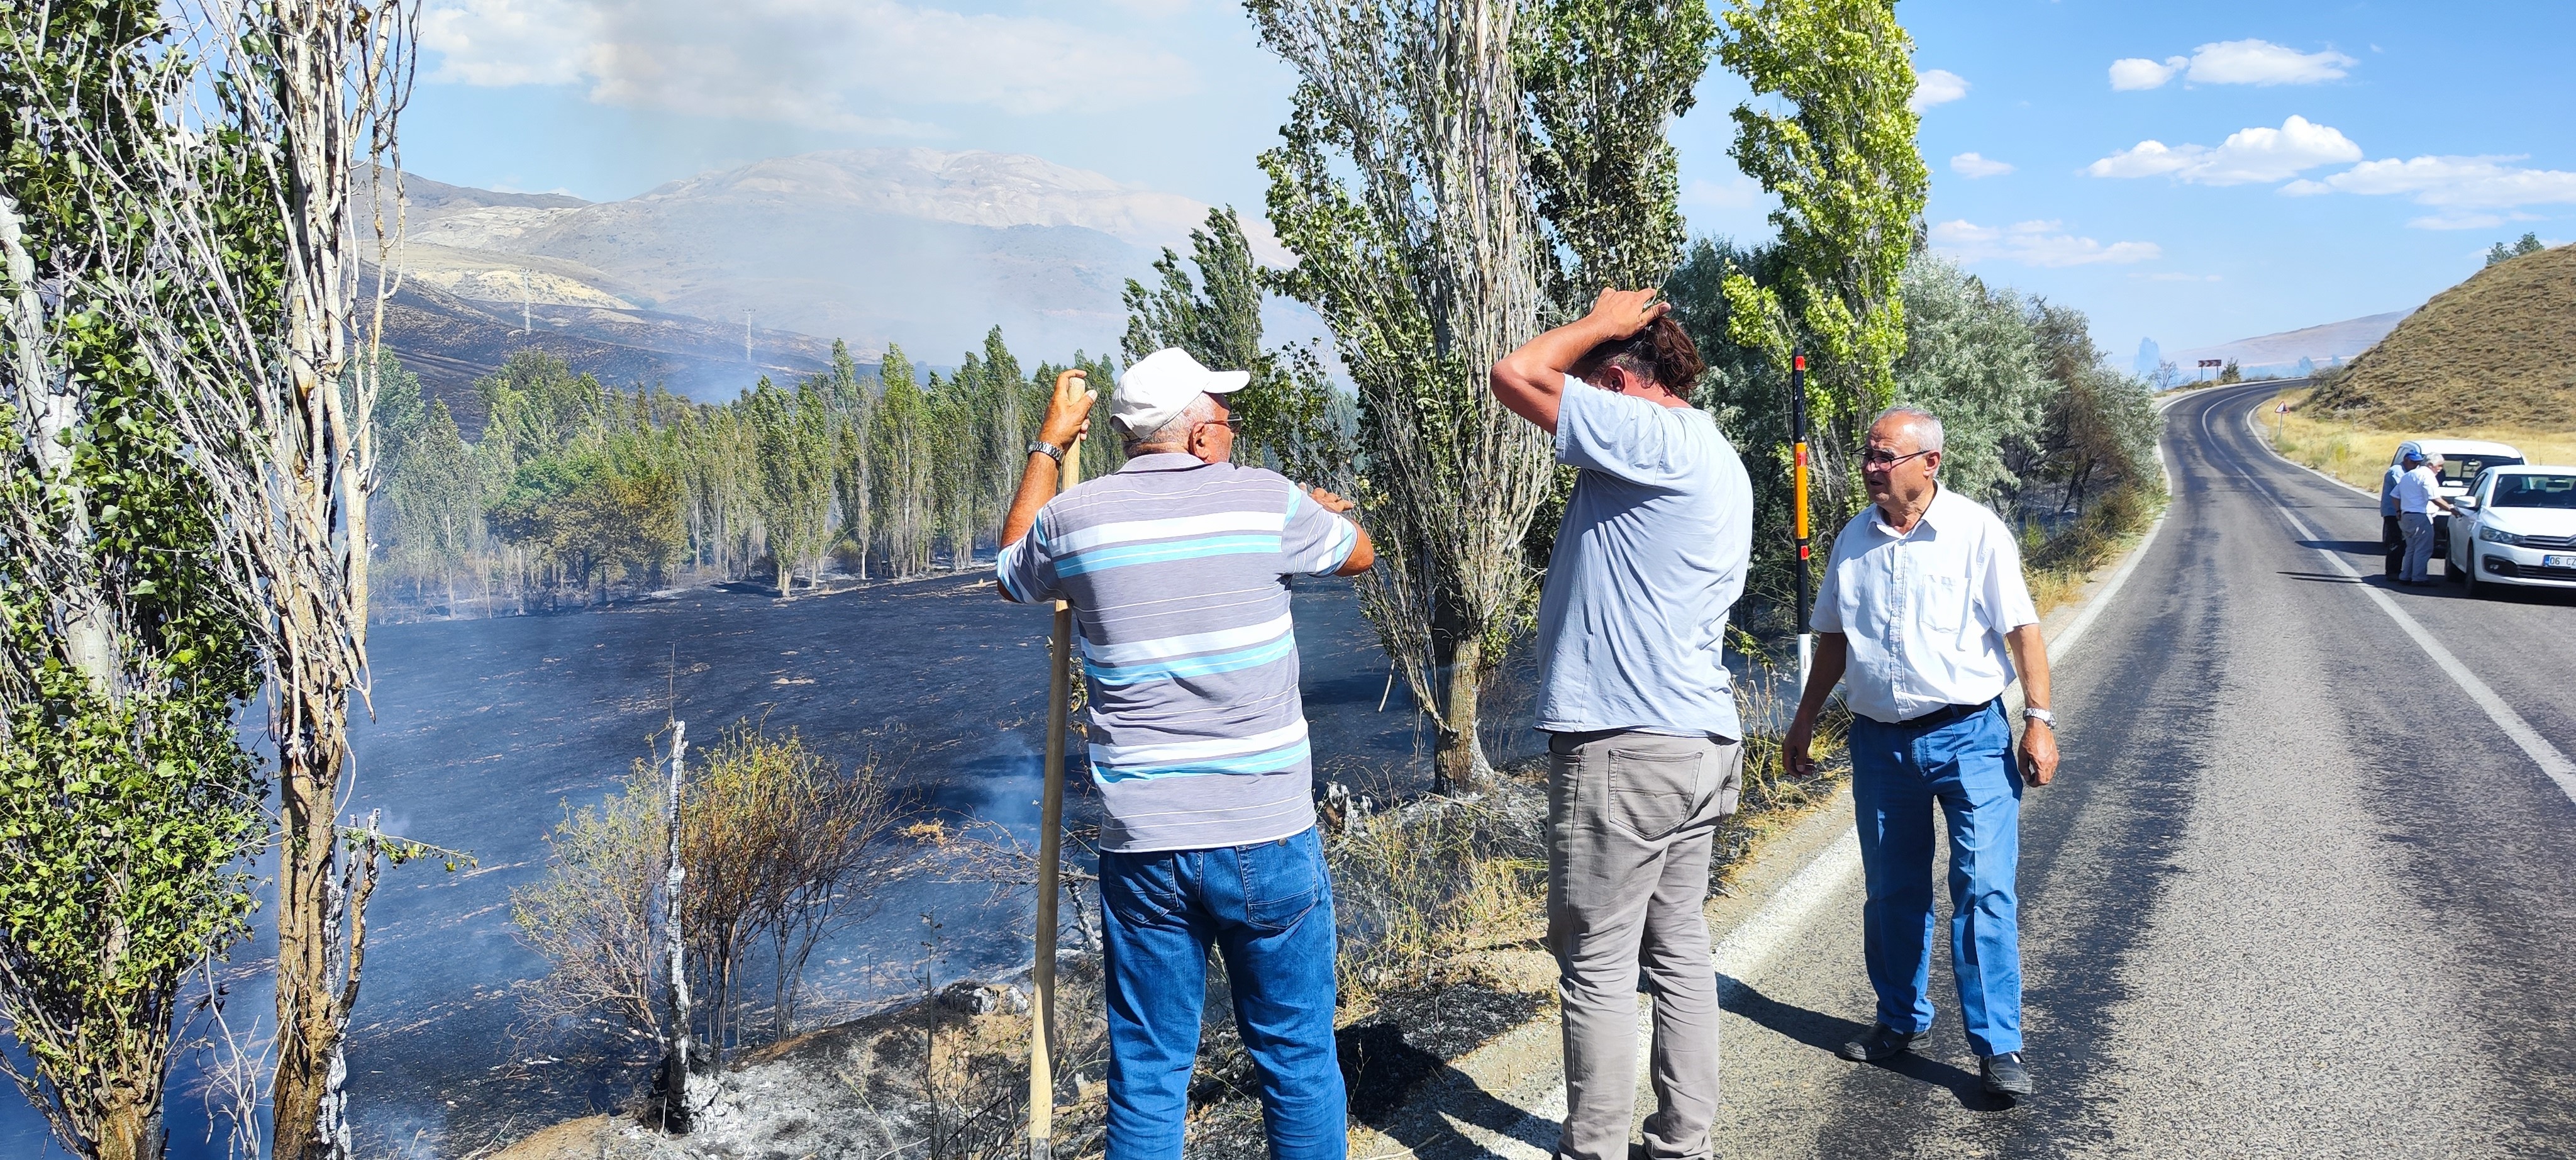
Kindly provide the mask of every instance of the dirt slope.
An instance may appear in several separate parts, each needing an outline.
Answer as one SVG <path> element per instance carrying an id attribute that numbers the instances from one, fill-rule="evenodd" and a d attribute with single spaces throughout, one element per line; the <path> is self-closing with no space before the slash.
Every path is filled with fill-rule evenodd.
<path id="1" fill-rule="evenodd" d="M 2553 429 L 2576 428 L 2576 245 L 2522 256 L 2487 268 L 2432 299 L 2351 364 L 2339 378 L 2319 391 L 2308 405 L 2380 428 L 2437 430 L 2468 426 L 2522 425 Z"/>

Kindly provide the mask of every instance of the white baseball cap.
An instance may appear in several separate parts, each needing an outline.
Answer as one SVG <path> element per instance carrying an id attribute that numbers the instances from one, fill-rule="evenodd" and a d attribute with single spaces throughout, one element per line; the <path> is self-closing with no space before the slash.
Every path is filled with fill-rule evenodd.
<path id="1" fill-rule="evenodd" d="M 1250 373 L 1242 370 L 1211 371 L 1180 348 L 1165 348 L 1127 367 L 1118 377 L 1110 411 L 1113 422 L 1129 437 L 1152 433 L 1186 410 L 1201 394 L 1226 395 L 1247 385 Z"/>

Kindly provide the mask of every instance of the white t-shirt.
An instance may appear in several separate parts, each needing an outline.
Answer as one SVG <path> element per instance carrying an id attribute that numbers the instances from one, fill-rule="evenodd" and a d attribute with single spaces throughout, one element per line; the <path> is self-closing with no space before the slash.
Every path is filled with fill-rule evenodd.
<path id="1" fill-rule="evenodd" d="M 1850 520 L 1835 540 L 1811 620 L 1815 631 L 1842 633 L 1847 637 L 1846 698 L 1854 712 L 1891 725 L 1953 705 L 1975 705 L 2001 695 L 2015 677 L 2004 634 L 2039 620 L 2022 572 L 2017 542 L 2005 524 L 1987 508 L 1941 487 L 1921 519 L 1906 534 L 1889 527 L 1875 504 Z"/>
<path id="2" fill-rule="evenodd" d="M 2431 514 L 2433 498 L 2439 494 L 2439 475 L 2430 465 L 2422 465 L 2404 473 L 2395 488 L 2400 514 Z"/>

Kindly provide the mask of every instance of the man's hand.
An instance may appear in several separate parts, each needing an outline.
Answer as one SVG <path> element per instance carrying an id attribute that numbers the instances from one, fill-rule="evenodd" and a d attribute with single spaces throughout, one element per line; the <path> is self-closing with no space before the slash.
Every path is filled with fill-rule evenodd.
<path id="1" fill-rule="evenodd" d="M 2059 755 L 2052 725 L 2032 720 L 2026 724 L 2020 748 L 2021 769 L 2028 785 L 2045 786 L 2051 783 L 2059 762 Z"/>
<path id="2" fill-rule="evenodd" d="M 1348 500 L 1322 488 L 1309 487 L 1305 490 L 1312 499 L 1327 510 L 1337 514 L 1351 512 L 1356 506 L 1354 501 Z"/>
<path id="3" fill-rule="evenodd" d="M 1589 315 L 1541 334 L 1495 364 L 1489 375 L 1490 391 L 1506 408 L 1551 434 L 1555 434 L 1566 375 L 1577 361 L 1602 342 L 1633 336 L 1670 310 L 1670 303 L 1659 301 L 1657 290 L 1622 290 L 1602 289 Z"/>
<path id="4" fill-rule="evenodd" d="M 1352 524 L 1357 534 L 1351 554 L 1333 574 L 1346 577 L 1360 575 L 1373 567 L 1375 557 L 1373 542 L 1354 514 L 1356 503 L 1327 490 L 1310 486 L 1304 488 L 1307 495 L 1325 510 L 1342 516 Z"/>
<path id="5" fill-rule="evenodd" d="M 1604 288 L 1584 321 L 1586 328 L 1598 335 L 1596 342 L 1631 337 L 1671 310 L 1670 302 L 1659 301 L 1659 291 L 1651 289 L 1623 290 Z"/>
<path id="6" fill-rule="evenodd" d="M 1813 775 L 1817 764 L 1812 754 L 1814 723 L 1810 716 L 1802 712 L 1796 716 L 1782 741 L 1782 757 L 1786 773 L 1793 778 L 1805 778 Z"/>
<path id="7" fill-rule="evenodd" d="M 1086 372 L 1077 369 L 1064 371 L 1057 376 L 1047 413 L 1040 429 L 1039 439 L 1059 447 L 1069 447 L 1086 436 L 1097 394 L 1087 386 Z"/>

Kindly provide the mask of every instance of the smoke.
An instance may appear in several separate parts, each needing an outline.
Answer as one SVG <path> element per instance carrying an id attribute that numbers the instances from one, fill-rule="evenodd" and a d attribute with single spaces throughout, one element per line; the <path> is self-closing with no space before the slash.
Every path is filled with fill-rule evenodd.
<path id="1" fill-rule="evenodd" d="M 1197 91 L 1199 77 L 1191 64 L 1171 52 L 1045 17 L 967 14 L 882 0 L 742 0 L 719 6 L 680 0 L 440 0 L 424 15 L 423 43 L 441 56 L 433 78 L 480 86 L 587 83 L 592 101 L 608 105 L 774 122 L 827 131 L 914 137 L 942 136 L 939 126 L 881 114 L 884 104 L 938 103 L 989 107 L 1011 114 L 1111 111 Z"/>

